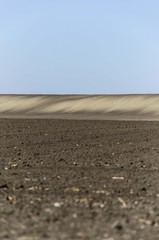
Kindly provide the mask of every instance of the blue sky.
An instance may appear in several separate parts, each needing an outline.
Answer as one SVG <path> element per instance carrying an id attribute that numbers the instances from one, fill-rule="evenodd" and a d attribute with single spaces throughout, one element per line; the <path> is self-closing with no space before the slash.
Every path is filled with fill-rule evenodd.
<path id="1" fill-rule="evenodd" d="M 103 93 L 107 94 L 136 93 L 159 93 L 159 0 L 153 0 L 60 0 L 0 0 L 0 29 L 1 33 L 0 42 L 0 93 L 29 93 L 58 94 Z"/>

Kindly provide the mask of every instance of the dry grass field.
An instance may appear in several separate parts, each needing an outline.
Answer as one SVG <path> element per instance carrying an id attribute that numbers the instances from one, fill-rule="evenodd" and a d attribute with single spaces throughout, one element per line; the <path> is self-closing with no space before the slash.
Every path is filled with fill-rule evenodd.
<path id="1" fill-rule="evenodd" d="M 0 117 L 28 117 L 57 118 L 90 119 L 100 119 L 139 120 L 159 120 L 159 95 L 47 95 L 0 95 Z"/>

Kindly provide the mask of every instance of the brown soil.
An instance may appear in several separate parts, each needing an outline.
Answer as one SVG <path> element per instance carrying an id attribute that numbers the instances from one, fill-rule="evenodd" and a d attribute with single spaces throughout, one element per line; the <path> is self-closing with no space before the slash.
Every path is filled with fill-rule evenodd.
<path id="1" fill-rule="evenodd" d="M 0 239 L 11 239 L 28 240 L 35 239 L 72 240 L 136 240 L 159 239 L 159 126 L 159 122 L 93 121 L 22 119 L 0 119 L 0 234 Z"/>

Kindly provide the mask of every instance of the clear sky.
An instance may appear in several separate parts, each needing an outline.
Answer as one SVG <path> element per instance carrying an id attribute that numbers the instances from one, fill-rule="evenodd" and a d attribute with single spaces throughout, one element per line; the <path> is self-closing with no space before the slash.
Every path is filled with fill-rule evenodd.
<path id="1" fill-rule="evenodd" d="M 159 93 L 159 0 L 47 0 L 0 0 L 0 93 L 21 93 L 66 94 L 95 93 L 115 94 L 128 93 Z"/>

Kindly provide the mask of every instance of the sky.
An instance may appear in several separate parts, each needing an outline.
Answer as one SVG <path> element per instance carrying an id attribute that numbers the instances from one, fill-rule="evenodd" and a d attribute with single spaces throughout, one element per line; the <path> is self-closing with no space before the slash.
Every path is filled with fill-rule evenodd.
<path id="1" fill-rule="evenodd" d="M 0 0 L 0 94 L 98 94 L 108 94 L 159 93 L 159 0 L 153 0 L 66 0 Z"/>

